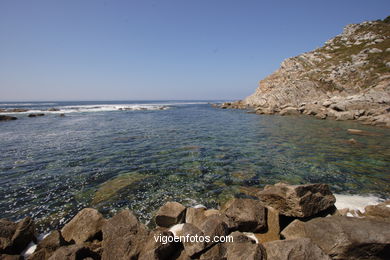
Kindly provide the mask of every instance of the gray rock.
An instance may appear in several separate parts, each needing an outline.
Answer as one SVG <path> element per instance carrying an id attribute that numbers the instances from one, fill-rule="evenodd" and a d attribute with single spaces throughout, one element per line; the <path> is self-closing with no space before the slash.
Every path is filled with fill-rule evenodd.
<path id="1" fill-rule="evenodd" d="M 184 221 L 186 208 L 181 204 L 177 202 L 168 202 L 162 206 L 157 212 L 156 214 L 155 221 L 158 226 L 165 227 L 170 227 L 176 224 L 182 223 Z"/>
<path id="2" fill-rule="evenodd" d="M 335 202 L 335 198 L 329 189 L 328 185 L 324 184 L 291 185 L 289 185 L 282 183 L 278 183 L 274 185 L 268 185 L 261 191 L 256 194 L 259 197 L 263 204 L 274 208 L 279 211 L 281 215 L 296 217 L 310 217 L 333 206 Z"/>
<path id="3" fill-rule="evenodd" d="M 305 238 L 309 238 L 325 252 L 334 259 L 383 259 L 380 258 L 390 254 L 390 223 L 382 221 L 360 218 L 337 216 L 332 216 L 323 218 L 316 218 L 306 222 L 295 220 L 283 230 L 281 234 L 287 239 Z"/>
<path id="4" fill-rule="evenodd" d="M 73 241 L 76 243 L 82 243 L 91 240 L 95 238 L 101 234 L 103 225 L 105 220 L 101 214 L 97 210 L 90 208 L 85 208 L 78 213 L 73 219 L 62 228 L 61 233 L 65 241 L 69 242 Z"/>
<path id="5" fill-rule="evenodd" d="M 274 241 L 265 243 L 262 245 L 266 248 L 267 260 L 320 260 L 331 260 L 331 258 L 326 254 L 315 244 L 308 238 L 297 238 L 299 239 L 284 240 Z"/>

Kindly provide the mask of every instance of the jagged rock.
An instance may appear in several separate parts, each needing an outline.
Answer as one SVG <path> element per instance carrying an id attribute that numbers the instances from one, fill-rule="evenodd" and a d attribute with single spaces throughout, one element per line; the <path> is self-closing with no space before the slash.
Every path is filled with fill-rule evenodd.
<path id="1" fill-rule="evenodd" d="M 287 107 L 283 109 L 278 113 L 283 116 L 286 115 L 298 115 L 300 114 L 299 110 L 295 107 Z"/>
<path id="2" fill-rule="evenodd" d="M 165 239 L 169 237 L 173 238 L 173 234 L 171 232 L 162 230 L 153 230 L 149 235 L 146 242 L 143 247 L 141 253 L 140 251 L 139 259 L 158 260 L 165 260 L 173 259 L 175 255 L 179 249 L 178 243 L 171 242 L 159 240 L 158 238 Z M 156 240 L 157 237 L 157 242 Z"/>
<path id="3" fill-rule="evenodd" d="M 293 239 L 306 237 L 311 239 L 317 245 L 327 254 L 334 259 L 385 259 L 381 257 L 390 255 L 390 229 L 390 223 L 386 222 L 362 218 L 334 216 L 322 218 L 316 218 L 306 222 L 295 220 L 283 230 L 281 234 L 287 239 Z"/>
<path id="4" fill-rule="evenodd" d="M 309 217 L 314 215 L 333 206 L 335 202 L 335 198 L 329 189 L 328 185 L 324 184 L 291 185 L 289 185 L 282 183 L 276 183 L 278 184 L 265 186 L 264 190 L 260 191 L 257 195 L 264 204 L 274 208 L 279 211 L 281 215 L 296 217 Z"/>
<path id="5" fill-rule="evenodd" d="M 146 242 L 148 234 L 146 229 L 129 210 L 124 210 L 105 222 L 102 228 L 104 238 L 102 244 L 103 249 L 102 260 L 131 259 L 136 259 L 139 255 L 141 250 Z"/>
<path id="6" fill-rule="evenodd" d="M 259 242 L 259 243 L 263 243 L 281 239 L 280 238 L 279 232 L 280 234 L 280 225 L 279 212 L 271 207 L 267 207 L 267 226 L 266 230 L 259 233 L 254 234 L 254 235 Z"/>
<path id="7" fill-rule="evenodd" d="M 192 257 L 199 253 L 205 249 L 207 245 L 206 241 L 202 241 L 198 240 L 198 242 L 194 241 L 182 241 L 186 255 Z M 183 225 L 183 229 L 179 232 L 178 236 L 182 236 L 186 237 L 188 236 L 193 238 L 194 239 L 202 237 L 204 238 L 205 234 L 198 228 L 194 225 L 192 224 L 186 223 Z"/>
<path id="8" fill-rule="evenodd" d="M 53 230 L 49 235 L 39 242 L 36 249 L 34 253 L 28 257 L 28 260 L 35 260 L 48 259 L 59 247 L 64 246 L 69 244 L 69 243 L 65 241 L 61 234 L 59 230 Z"/>
<path id="9" fill-rule="evenodd" d="M 105 220 L 101 214 L 97 210 L 90 208 L 85 208 L 78 213 L 73 219 L 62 228 L 61 233 L 65 241 L 69 242 L 73 241 L 76 243 L 81 243 L 97 238 L 101 235 L 102 230 L 102 226 Z"/>
<path id="10" fill-rule="evenodd" d="M 170 227 L 176 224 L 182 223 L 185 218 L 185 214 L 186 208 L 181 204 L 177 202 L 168 202 L 162 206 L 157 212 L 156 214 L 155 221 L 158 226 L 165 227 Z"/>
<path id="11" fill-rule="evenodd" d="M 234 198 L 226 203 L 222 211 L 231 221 L 235 229 L 244 232 L 258 232 L 266 228 L 266 211 L 264 206 L 259 201 L 251 199 L 238 199 Z"/>
<path id="12" fill-rule="evenodd" d="M 226 219 L 219 215 L 210 215 L 212 216 L 208 216 L 202 224 L 200 228 L 200 229 L 204 234 L 205 236 L 209 236 L 211 241 L 207 243 L 207 247 L 208 247 L 214 244 L 213 238 L 217 236 L 222 237 L 220 236 L 225 236 L 227 235 L 229 231 L 228 224 L 226 223 Z"/>
<path id="13" fill-rule="evenodd" d="M 5 254 L 16 255 L 21 253 L 27 246 L 31 241 L 36 242 L 35 231 L 35 222 L 29 217 L 27 217 L 17 223 L 12 222 L 4 219 L 0 219 L 0 254 Z"/>
<path id="14" fill-rule="evenodd" d="M 227 260 L 245 259 L 248 260 L 259 260 L 266 259 L 266 253 L 264 247 L 260 244 L 256 244 L 256 242 L 248 237 L 242 233 L 237 231 L 230 234 L 233 238 L 234 242 L 226 243 L 225 242 L 226 250 L 225 256 Z"/>
<path id="15" fill-rule="evenodd" d="M 2 115 L 0 115 L 0 121 L 6 121 L 17 120 L 17 117 Z"/>
<path id="16" fill-rule="evenodd" d="M 74 260 L 90 258 L 95 260 L 100 259 L 99 255 L 94 252 L 93 252 L 88 248 L 80 244 L 74 244 L 76 245 L 71 245 L 58 248 L 52 255 L 49 259 L 50 260 Z"/>
<path id="17" fill-rule="evenodd" d="M 267 256 L 267 260 L 314 260 L 312 259 L 319 260 L 331 260 L 331 258 L 327 255 L 315 244 L 308 238 L 297 238 L 299 239 L 286 240 L 282 240 L 264 243 L 263 246 L 265 247 Z"/>

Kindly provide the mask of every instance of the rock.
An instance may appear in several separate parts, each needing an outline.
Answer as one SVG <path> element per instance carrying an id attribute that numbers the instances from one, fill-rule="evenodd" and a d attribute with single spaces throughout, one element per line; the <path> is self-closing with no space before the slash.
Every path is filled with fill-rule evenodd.
<path id="1" fill-rule="evenodd" d="M 264 206 L 259 201 L 251 199 L 236 199 L 236 198 L 229 201 L 224 205 L 224 209 L 221 211 L 234 223 L 233 226 L 238 230 L 244 232 L 258 232 L 266 228 L 266 211 Z"/>
<path id="2" fill-rule="evenodd" d="M 74 244 L 76 245 L 71 245 L 58 248 L 49 259 L 50 260 L 74 260 L 90 258 L 93 259 L 100 259 L 99 255 L 93 252 L 88 248 L 84 246 L 79 244 Z"/>
<path id="3" fill-rule="evenodd" d="M 146 242 L 148 235 L 146 228 L 140 223 L 130 210 L 123 210 L 112 218 L 107 220 L 102 227 L 103 237 L 102 245 L 103 249 L 102 260 L 131 259 L 137 259 Z"/>
<path id="4" fill-rule="evenodd" d="M 279 232 L 280 234 L 280 225 L 279 212 L 271 207 L 267 207 L 267 229 L 261 233 L 256 233 L 254 234 L 259 243 L 263 243 L 281 239 L 280 238 Z"/>
<path id="5" fill-rule="evenodd" d="M 0 121 L 6 121 L 17 120 L 17 117 L 2 115 L 0 115 Z"/>
<path id="6" fill-rule="evenodd" d="M 23 257 L 20 255 L 12 255 L 4 254 L 0 254 L 0 260 L 23 260 Z"/>
<path id="7" fill-rule="evenodd" d="M 316 218 L 306 222 L 295 220 L 283 230 L 281 234 L 287 239 L 293 239 L 306 237 L 311 239 L 317 245 L 327 254 L 336 259 L 385 259 L 381 257 L 390 255 L 390 231 L 390 223 L 376 220 L 361 218 L 337 216 L 331 216 L 323 218 Z"/>
<path id="8" fill-rule="evenodd" d="M 189 207 L 191 208 L 187 208 L 186 212 L 185 223 L 187 223 L 195 225 L 196 227 L 200 227 L 206 218 L 205 213 L 206 209 L 202 207 L 203 208 L 195 208 Z"/>
<path id="9" fill-rule="evenodd" d="M 60 109 L 54 108 L 49 108 L 48 111 L 55 112 L 56 111 L 60 111 Z"/>
<path id="10" fill-rule="evenodd" d="M 350 111 L 343 111 L 345 112 L 340 112 L 336 113 L 336 120 L 340 121 L 351 120 L 355 119 L 355 117 L 354 112 Z"/>
<path id="11" fill-rule="evenodd" d="M 278 113 L 283 116 L 286 115 L 299 115 L 300 113 L 296 107 L 287 107 L 283 109 Z"/>
<path id="12" fill-rule="evenodd" d="M 61 117 L 65 117 L 65 115 L 66 114 L 62 113 L 58 115 Z"/>
<path id="13" fill-rule="evenodd" d="M 323 111 L 322 111 L 318 113 L 314 116 L 318 119 L 323 119 L 321 120 L 326 119 L 327 115 L 327 113 Z"/>
<path id="14" fill-rule="evenodd" d="M 68 242 L 74 241 L 76 243 L 82 243 L 87 241 L 91 241 L 94 239 L 101 237 L 102 227 L 104 223 L 104 219 L 102 215 L 96 210 L 91 208 L 85 208 L 78 213 L 73 219 L 62 228 L 61 232 L 64 239 Z"/>
<path id="15" fill-rule="evenodd" d="M 227 260 L 245 259 L 248 260 L 259 260 L 266 259 L 266 253 L 264 247 L 260 244 L 256 244 L 256 242 L 248 237 L 242 233 L 237 231 L 230 234 L 233 238 L 233 242 L 225 243 L 226 247 L 226 252 L 225 256 Z"/>
<path id="16" fill-rule="evenodd" d="M 382 53 L 383 51 L 377 48 L 373 48 L 369 50 L 368 53 Z"/>
<path id="17" fill-rule="evenodd" d="M 265 247 L 267 256 L 267 260 L 314 260 L 312 259 L 319 260 L 331 260 L 331 258 L 327 255 L 315 244 L 308 238 L 297 238 L 299 239 L 286 240 L 282 240 L 264 243 L 263 246 Z"/>
<path id="18" fill-rule="evenodd" d="M 173 240 L 173 235 L 171 232 L 162 230 L 153 230 L 147 239 L 146 243 L 143 247 L 141 252 L 139 256 L 139 259 L 162 260 L 168 259 L 173 259 L 175 255 L 179 249 L 178 243 L 171 242 L 159 240 L 159 238 L 164 239 L 171 237 Z M 156 240 L 157 237 L 157 242 Z"/>
<path id="19" fill-rule="evenodd" d="M 36 242 L 35 231 L 35 226 L 34 222 L 29 216 L 17 223 L 12 222 L 4 219 L 0 219 L 0 254 L 5 254 L 16 255 L 21 253 L 27 246 L 31 241 Z"/>
<path id="20" fill-rule="evenodd" d="M 257 195 L 264 205 L 274 208 L 279 211 L 282 215 L 294 217 L 309 217 L 314 215 L 333 206 L 335 202 L 335 198 L 329 189 L 328 185 L 324 184 L 291 185 L 289 185 L 282 183 L 278 183 L 274 185 L 266 185 L 263 191 L 260 191 Z"/>
<path id="21" fill-rule="evenodd" d="M 368 136 L 380 136 L 382 135 L 378 133 L 370 132 L 366 131 L 357 129 L 347 129 L 347 132 L 351 134 L 357 135 Z"/>
<path id="22" fill-rule="evenodd" d="M 211 241 L 207 243 L 206 247 L 208 247 L 214 244 L 214 237 L 219 236 L 219 237 L 228 235 L 229 230 L 227 222 L 226 224 L 226 219 L 219 215 L 210 215 L 212 216 L 208 216 L 202 224 L 200 228 L 200 229 L 204 234 L 205 236 L 209 236 Z"/>
<path id="23" fill-rule="evenodd" d="M 39 242 L 36 249 L 34 253 L 28 257 L 28 260 L 33 260 L 48 259 L 54 252 L 55 251 L 62 246 L 65 246 L 69 244 L 64 239 L 61 234 L 59 230 L 53 230 L 49 235 Z"/>
<path id="24" fill-rule="evenodd" d="M 158 226 L 165 227 L 170 227 L 176 224 L 182 223 L 184 221 L 186 208 L 181 204 L 177 202 L 168 202 L 162 206 L 158 211 L 156 214 L 155 221 Z"/>
<path id="25" fill-rule="evenodd" d="M 197 241 L 195 240 L 200 238 L 204 239 L 205 235 L 201 230 L 194 225 L 193 224 L 185 223 L 183 226 L 183 228 L 178 235 L 178 236 L 182 236 L 186 237 L 191 238 L 194 240 L 192 241 L 181 241 L 184 247 L 187 256 L 193 257 L 205 249 L 207 244 L 205 240 L 201 241 L 199 240 Z"/>
<path id="26" fill-rule="evenodd" d="M 43 113 L 32 113 L 34 114 L 29 114 L 28 117 L 38 117 L 46 115 Z"/>
<path id="27" fill-rule="evenodd" d="M 369 205 L 365 207 L 365 211 L 364 216 L 373 217 L 373 218 L 377 218 L 380 220 L 382 220 L 390 222 L 390 200 L 386 201 L 376 205 Z"/>
<path id="28" fill-rule="evenodd" d="M 226 244 L 224 243 L 219 243 L 212 246 L 212 247 L 201 255 L 199 259 L 206 260 L 226 260 L 225 253 L 226 255 Z"/>

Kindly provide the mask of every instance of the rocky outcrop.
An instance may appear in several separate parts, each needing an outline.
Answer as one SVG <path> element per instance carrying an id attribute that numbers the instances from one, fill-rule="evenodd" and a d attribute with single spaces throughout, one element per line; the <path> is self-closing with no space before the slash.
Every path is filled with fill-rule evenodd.
<path id="1" fill-rule="evenodd" d="M 332 216 L 324 218 L 316 218 L 306 222 L 295 220 L 283 230 L 281 234 L 287 239 L 305 238 L 309 238 L 327 254 L 334 259 L 385 259 L 381 257 L 390 255 L 390 227 L 390 223 L 382 221 L 373 220 L 364 218 L 357 218 L 338 216 Z"/>
<path id="2" fill-rule="evenodd" d="M 40 117 L 46 115 L 43 113 L 31 113 L 33 114 L 29 114 L 28 117 Z"/>
<path id="3" fill-rule="evenodd" d="M 0 115 L 0 121 L 6 121 L 17 120 L 17 117 L 2 115 Z"/>
<path id="4" fill-rule="evenodd" d="M 337 259 L 385 259 L 389 254 L 390 247 L 388 202 L 366 207 L 366 212 L 355 218 L 336 216 L 320 217 L 319 213 L 333 205 L 334 197 L 325 184 L 290 185 L 279 183 L 272 186 L 267 186 L 262 190 L 255 188 L 248 189 L 251 198 L 233 198 L 218 209 L 207 209 L 202 206 L 187 208 L 178 202 L 169 202 L 162 206 L 156 213 L 157 222 L 163 225 L 150 229 L 143 225 L 130 210 L 124 210 L 106 220 L 98 211 L 88 208 L 82 210 L 60 230 L 53 231 L 36 245 L 35 252 L 31 246 L 36 244 L 34 223 L 29 217 L 17 223 L 0 219 L 0 259 L 23 259 L 22 252 L 28 252 L 27 260 L 68 259 L 122 259 L 179 260 L 202 259 L 214 260 L 259 259 L 303 260 L 316 259 L 322 260 Z M 285 218 L 289 219 L 288 225 L 282 223 Z M 341 209 L 334 214 L 343 214 Z"/>
<path id="5" fill-rule="evenodd" d="M 320 119 L 357 120 L 365 124 L 390 127 L 390 69 L 388 65 L 390 61 L 390 53 L 387 48 L 390 44 L 390 24 L 387 19 L 383 21 L 374 21 L 348 25 L 341 34 L 326 42 L 324 46 L 317 49 L 283 61 L 279 69 L 261 81 L 254 94 L 240 101 L 222 104 L 220 108 L 252 108 L 259 114 L 269 114 L 294 115 L 303 114 L 315 116 Z"/>
<path id="6" fill-rule="evenodd" d="M 291 185 L 289 185 L 282 183 L 278 183 L 274 185 L 268 185 L 261 191 L 256 194 L 264 204 L 278 210 L 282 215 L 294 217 L 310 217 L 333 206 L 336 200 L 329 188 L 326 184 Z"/>

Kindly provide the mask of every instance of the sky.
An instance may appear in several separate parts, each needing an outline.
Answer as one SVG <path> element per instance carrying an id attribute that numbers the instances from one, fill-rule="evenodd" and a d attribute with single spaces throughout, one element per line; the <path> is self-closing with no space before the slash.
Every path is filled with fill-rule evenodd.
<path id="1" fill-rule="evenodd" d="M 299 1 L 211 0 L 129 0 L 125 1 L 105 0 L 0 0 L 0 101 L 54 101 L 77 100 L 204 100 L 241 99 L 253 93 L 260 80 L 277 69 L 283 60 L 320 47 L 327 40 L 342 32 L 344 25 L 370 20 L 383 19 L 390 14 L 390 1 L 344 0 L 319 1 L 315 0 Z"/>

